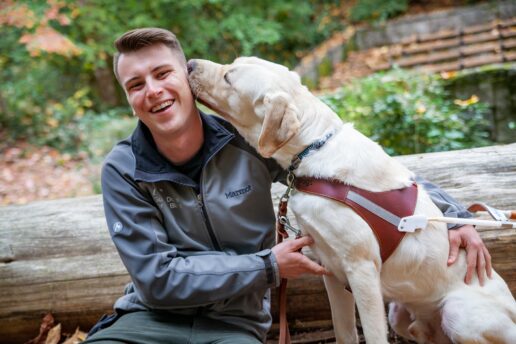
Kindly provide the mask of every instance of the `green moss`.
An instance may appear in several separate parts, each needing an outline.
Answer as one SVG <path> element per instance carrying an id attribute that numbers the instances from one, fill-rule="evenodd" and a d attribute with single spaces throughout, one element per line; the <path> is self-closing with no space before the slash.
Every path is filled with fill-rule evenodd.
<path id="1" fill-rule="evenodd" d="M 462 99 L 466 99 L 472 95 L 476 95 L 484 102 L 489 105 L 489 111 L 486 117 L 490 120 L 491 126 L 491 138 L 497 142 L 502 143 L 511 143 L 516 141 L 516 102 L 513 96 L 516 92 L 516 63 L 507 63 L 505 64 L 493 64 L 480 67 L 459 72 L 452 78 L 446 80 L 446 87 L 455 98 Z"/>
<path id="2" fill-rule="evenodd" d="M 343 45 L 342 50 L 342 61 L 346 61 L 350 52 L 358 50 L 357 49 L 356 36 L 354 35 Z"/>
<path id="3" fill-rule="evenodd" d="M 324 58 L 318 66 L 318 75 L 322 77 L 330 76 L 332 74 L 333 70 L 333 65 L 329 58 Z"/>
<path id="4" fill-rule="evenodd" d="M 302 84 L 303 84 L 309 88 L 311 90 L 313 90 L 317 88 L 318 84 L 318 80 L 315 80 L 309 77 L 304 76 L 304 77 L 301 78 Z"/>

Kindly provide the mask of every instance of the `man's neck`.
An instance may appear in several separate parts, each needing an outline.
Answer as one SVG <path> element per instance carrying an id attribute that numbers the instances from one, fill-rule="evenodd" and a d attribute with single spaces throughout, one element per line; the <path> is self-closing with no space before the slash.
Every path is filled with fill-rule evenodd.
<path id="1" fill-rule="evenodd" d="M 176 165 L 181 165 L 187 162 L 203 147 L 204 139 L 203 124 L 200 115 L 194 117 L 190 126 L 185 130 L 172 137 L 167 136 L 153 135 L 158 151 L 172 163 Z"/>

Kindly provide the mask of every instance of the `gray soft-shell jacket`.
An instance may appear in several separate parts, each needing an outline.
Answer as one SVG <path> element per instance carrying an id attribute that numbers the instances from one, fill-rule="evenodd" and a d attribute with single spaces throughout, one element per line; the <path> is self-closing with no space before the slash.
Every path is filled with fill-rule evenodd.
<path id="1" fill-rule="evenodd" d="M 117 144 L 107 157 L 102 170 L 102 186 L 107 223 L 114 243 L 131 277 L 133 284 L 125 295 L 116 302 L 115 309 L 127 311 L 143 309 L 167 310 L 175 314 L 194 314 L 218 319 L 247 329 L 263 340 L 271 324 L 269 288 L 279 284 L 279 271 L 270 249 L 274 244 L 274 232 L 275 220 L 270 191 L 271 183 L 283 176 L 283 171 L 274 161 L 261 158 L 234 130 L 228 123 L 215 117 L 202 115 L 205 137 L 203 166 L 198 193 L 195 188 L 197 184 L 188 177 L 180 173 L 157 151 L 147 128 L 140 122 L 131 137 Z"/>
<path id="2" fill-rule="evenodd" d="M 107 223 L 114 243 L 133 283 L 115 304 L 115 309 L 125 311 L 156 309 L 170 312 L 172 317 L 184 314 L 204 316 L 224 321 L 248 330 L 263 341 L 271 324 L 269 288 L 279 285 L 279 270 L 270 249 L 274 244 L 274 214 L 270 192 L 271 182 L 284 179 L 285 173 L 273 160 L 260 157 L 227 122 L 216 117 L 201 114 L 205 136 L 203 169 L 200 178 L 199 192 L 196 191 L 197 183 L 175 169 L 157 150 L 148 129 L 140 122 L 131 137 L 117 144 L 107 157 L 102 170 L 102 187 Z M 441 190 L 419 179 L 429 191 L 434 201 L 448 216 L 467 216 L 465 210 Z"/>

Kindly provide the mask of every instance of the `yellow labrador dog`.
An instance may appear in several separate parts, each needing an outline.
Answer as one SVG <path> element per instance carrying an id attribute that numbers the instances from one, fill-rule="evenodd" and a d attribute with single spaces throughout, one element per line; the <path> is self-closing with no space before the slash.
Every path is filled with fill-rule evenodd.
<path id="1" fill-rule="evenodd" d="M 495 271 L 482 288 L 476 278 L 470 286 L 463 283 L 467 267 L 465 252 L 461 252 L 457 262 L 447 268 L 449 246 L 446 225 L 432 222 L 425 229 L 407 234 L 387 261 L 382 264 L 378 242 L 368 224 L 350 208 L 333 200 L 297 191 L 291 198 L 291 207 L 304 233 L 311 235 L 315 241 L 313 249 L 318 258 L 334 275 L 324 277 L 331 305 L 337 343 L 358 343 L 354 312 L 356 303 L 367 343 L 379 344 L 387 342 L 387 323 L 385 319 L 384 300 L 391 301 L 389 320 L 398 333 L 419 343 L 516 343 L 516 303 L 507 285 Z M 240 133 L 262 156 L 275 158 L 284 169 L 290 165 L 292 158 L 312 143 L 331 132 L 336 133 L 321 149 L 305 157 L 296 171 L 296 176 L 307 176 L 337 180 L 373 192 L 380 192 L 408 187 L 413 183 L 414 174 L 384 152 L 381 147 L 354 129 L 351 124 L 344 124 L 336 114 L 303 86 L 298 75 L 283 66 L 253 57 L 243 57 L 226 66 L 203 60 L 190 60 L 189 65 L 189 77 L 192 90 L 198 99 L 233 124 Z M 423 188 L 419 186 L 415 214 L 443 216 Z M 352 287 L 353 295 L 346 291 L 347 282 Z"/>

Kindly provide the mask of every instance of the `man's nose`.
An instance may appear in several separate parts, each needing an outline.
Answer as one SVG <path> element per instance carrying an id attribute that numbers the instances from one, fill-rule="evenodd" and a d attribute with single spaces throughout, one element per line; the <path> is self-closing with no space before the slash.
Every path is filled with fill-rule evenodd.
<path id="1" fill-rule="evenodd" d="M 189 60 L 187 64 L 187 71 L 189 75 L 196 67 L 197 65 L 197 62 L 196 61 L 192 59 L 193 60 Z"/>
<path id="2" fill-rule="evenodd" d="M 147 82 L 148 91 L 148 95 L 151 97 L 159 96 L 162 92 L 163 90 L 159 82 L 154 80 L 152 80 Z"/>

